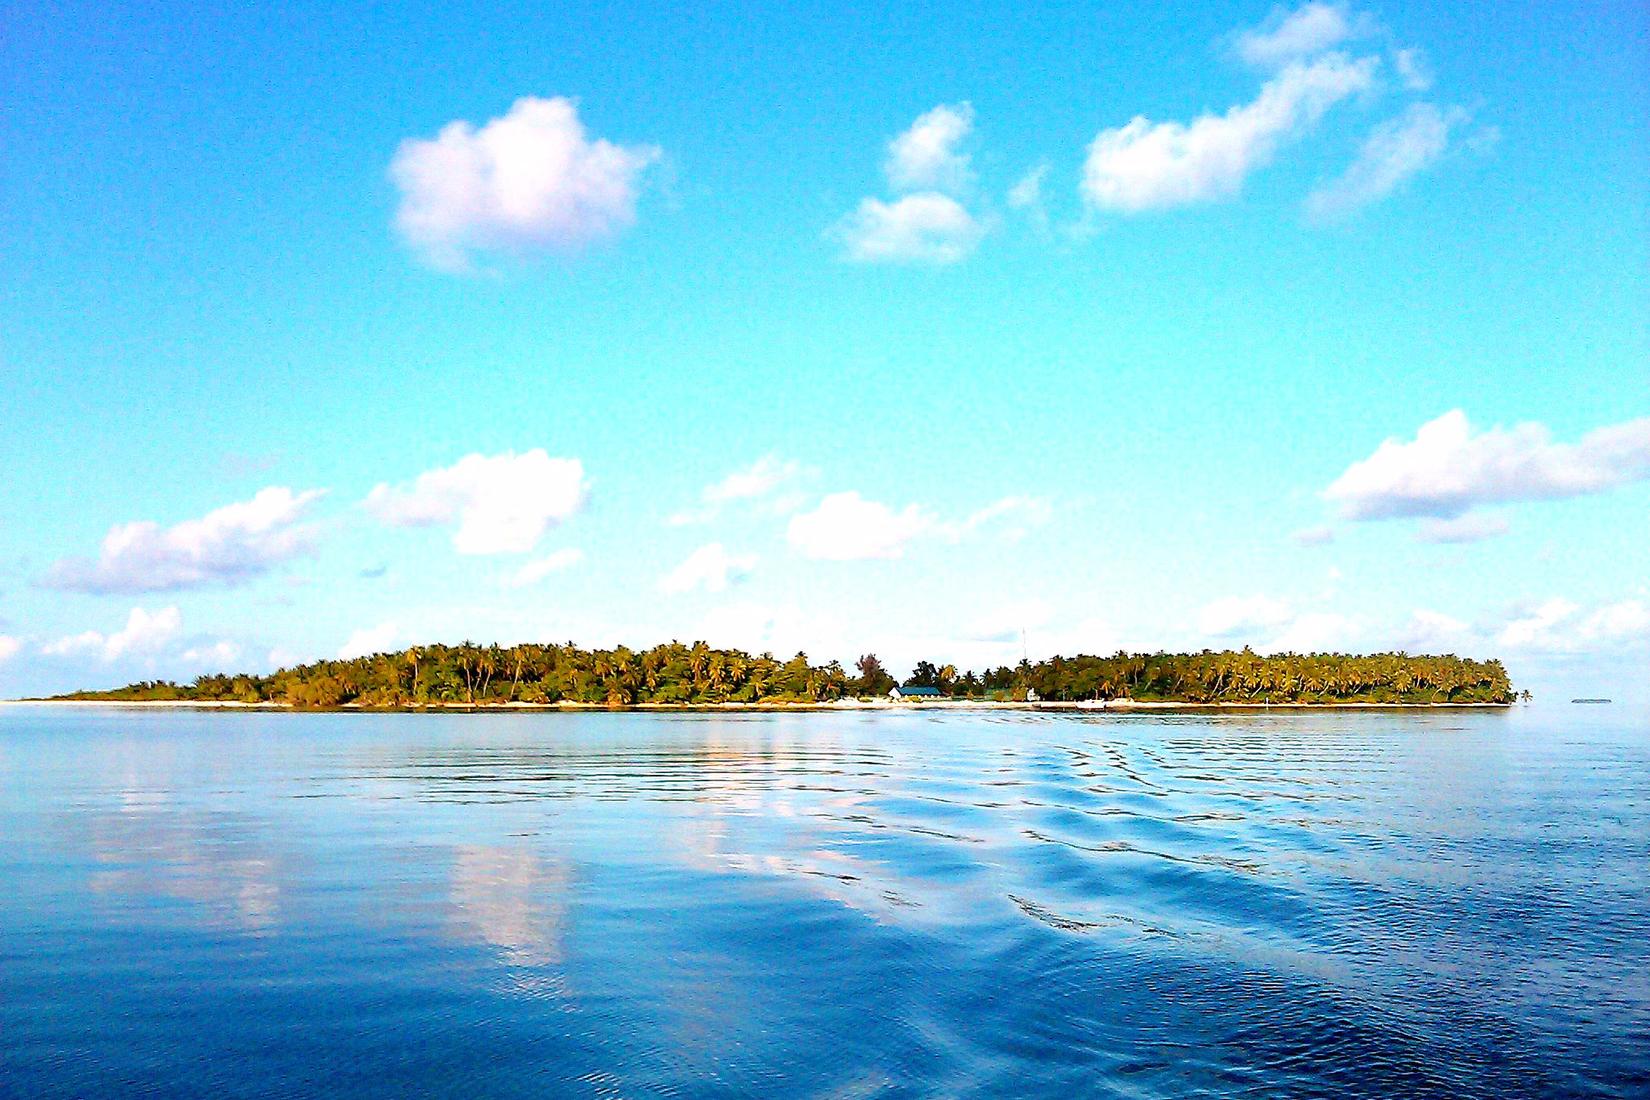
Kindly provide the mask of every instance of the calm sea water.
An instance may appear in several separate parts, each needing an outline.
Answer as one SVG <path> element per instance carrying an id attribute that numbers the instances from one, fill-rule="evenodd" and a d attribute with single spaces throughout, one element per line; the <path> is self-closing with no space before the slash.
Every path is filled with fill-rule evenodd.
<path id="1" fill-rule="evenodd" d="M 1039 714 L 278 714 L 0 708 L 0 1094 L 17 1097 L 541 1096 L 1620 1096 L 1650 1096 L 1650 715 L 1617 707 L 1513 710 L 1098 716 Z"/>

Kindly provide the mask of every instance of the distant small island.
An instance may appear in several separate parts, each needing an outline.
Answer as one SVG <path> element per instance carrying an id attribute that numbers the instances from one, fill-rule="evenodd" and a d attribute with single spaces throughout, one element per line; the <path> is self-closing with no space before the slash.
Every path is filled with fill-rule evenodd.
<path id="1" fill-rule="evenodd" d="M 468 643 L 427 645 L 346 660 L 325 660 L 286 668 L 267 675 L 209 674 L 187 684 L 147 680 L 108 691 L 81 691 L 54 698 L 65 701 L 213 703 L 323 708 L 351 707 L 391 709 L 427 707 L 564 705 L 611 706 L 819 705 L 854 699 L 921 699 L 1009 703 L 1101 703 L 1216 705 L 1511 704 L 1518 696 L 1502 663 L 1442 655 L 1316 653 L 1261 655 L 1250 650 L 1060 657 L 974 672 L 922 660 L 908 679 L 898 683 L 873 653 L 860 657 L 851 675 L 837 661 L 815 666 L 802 652 L 789 659 L 676 641 L 646 649 L 583 649 L 573 644 L 478 645 Z"/>

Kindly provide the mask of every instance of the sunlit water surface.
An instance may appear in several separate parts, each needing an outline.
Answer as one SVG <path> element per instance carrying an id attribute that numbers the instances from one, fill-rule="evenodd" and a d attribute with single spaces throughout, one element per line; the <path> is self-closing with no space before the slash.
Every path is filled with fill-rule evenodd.
<path id="1" fill-rule="evenodd" d="M 1164 714 L 518 714 L 374 715 L 0 709 L 0 1093 L 22 1097 L 459 1096 L 1650 1096 L 1650 724 L 1641 710 L 1556 706 L 1511 711 Z"/>

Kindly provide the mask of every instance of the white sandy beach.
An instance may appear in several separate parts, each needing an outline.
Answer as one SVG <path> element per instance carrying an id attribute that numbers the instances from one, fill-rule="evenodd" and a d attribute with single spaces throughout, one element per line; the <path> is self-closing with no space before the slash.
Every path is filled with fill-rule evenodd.
<path id="1" fill-rule="evenodd" d="M 518 702 L 492 703 L 435 702 L 419 707 L 380 708 L 349 704 L 321 710 L 358 711 L 422 711 L 493 712 L 521 711 L 752 711 L 795 712 L 848 710 L 878 712 L 967 711 L 1120 712 L 1218 710 L 1439 709 L 1496 709 L 1516 704 L 1470 703 L 1295 702 L 1273 703 L 1140 701 L 1127 699 L 1029 702 L 949 699 L 918 702 L 881 700 L 844 699 L 828 702 L 802 703 L 750 703 L 736 702 L 693 704 L 646 703 L 617 707 L 604 704 L 567 701 L 546 704 Z M 172 709 L 189 710 L 303 710 L 290 704 L 271 702 L 164 700 L 42 700 L 0 700 L 0 707 L 31 708 Z"/>

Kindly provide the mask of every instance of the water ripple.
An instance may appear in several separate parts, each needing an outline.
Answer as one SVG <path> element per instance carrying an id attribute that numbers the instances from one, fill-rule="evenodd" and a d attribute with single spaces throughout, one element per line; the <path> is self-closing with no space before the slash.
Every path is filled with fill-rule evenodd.
<path id="1" fill-rule="evenodd" d="M 305 1093 L 638 1096 L 1642 1096 L 1650 1086 L 1650 726 L 1638 712 L 1098 714 L 217 715 L 86 711 L 0 716 L 0 1093 L 281 1096 Z"/>

